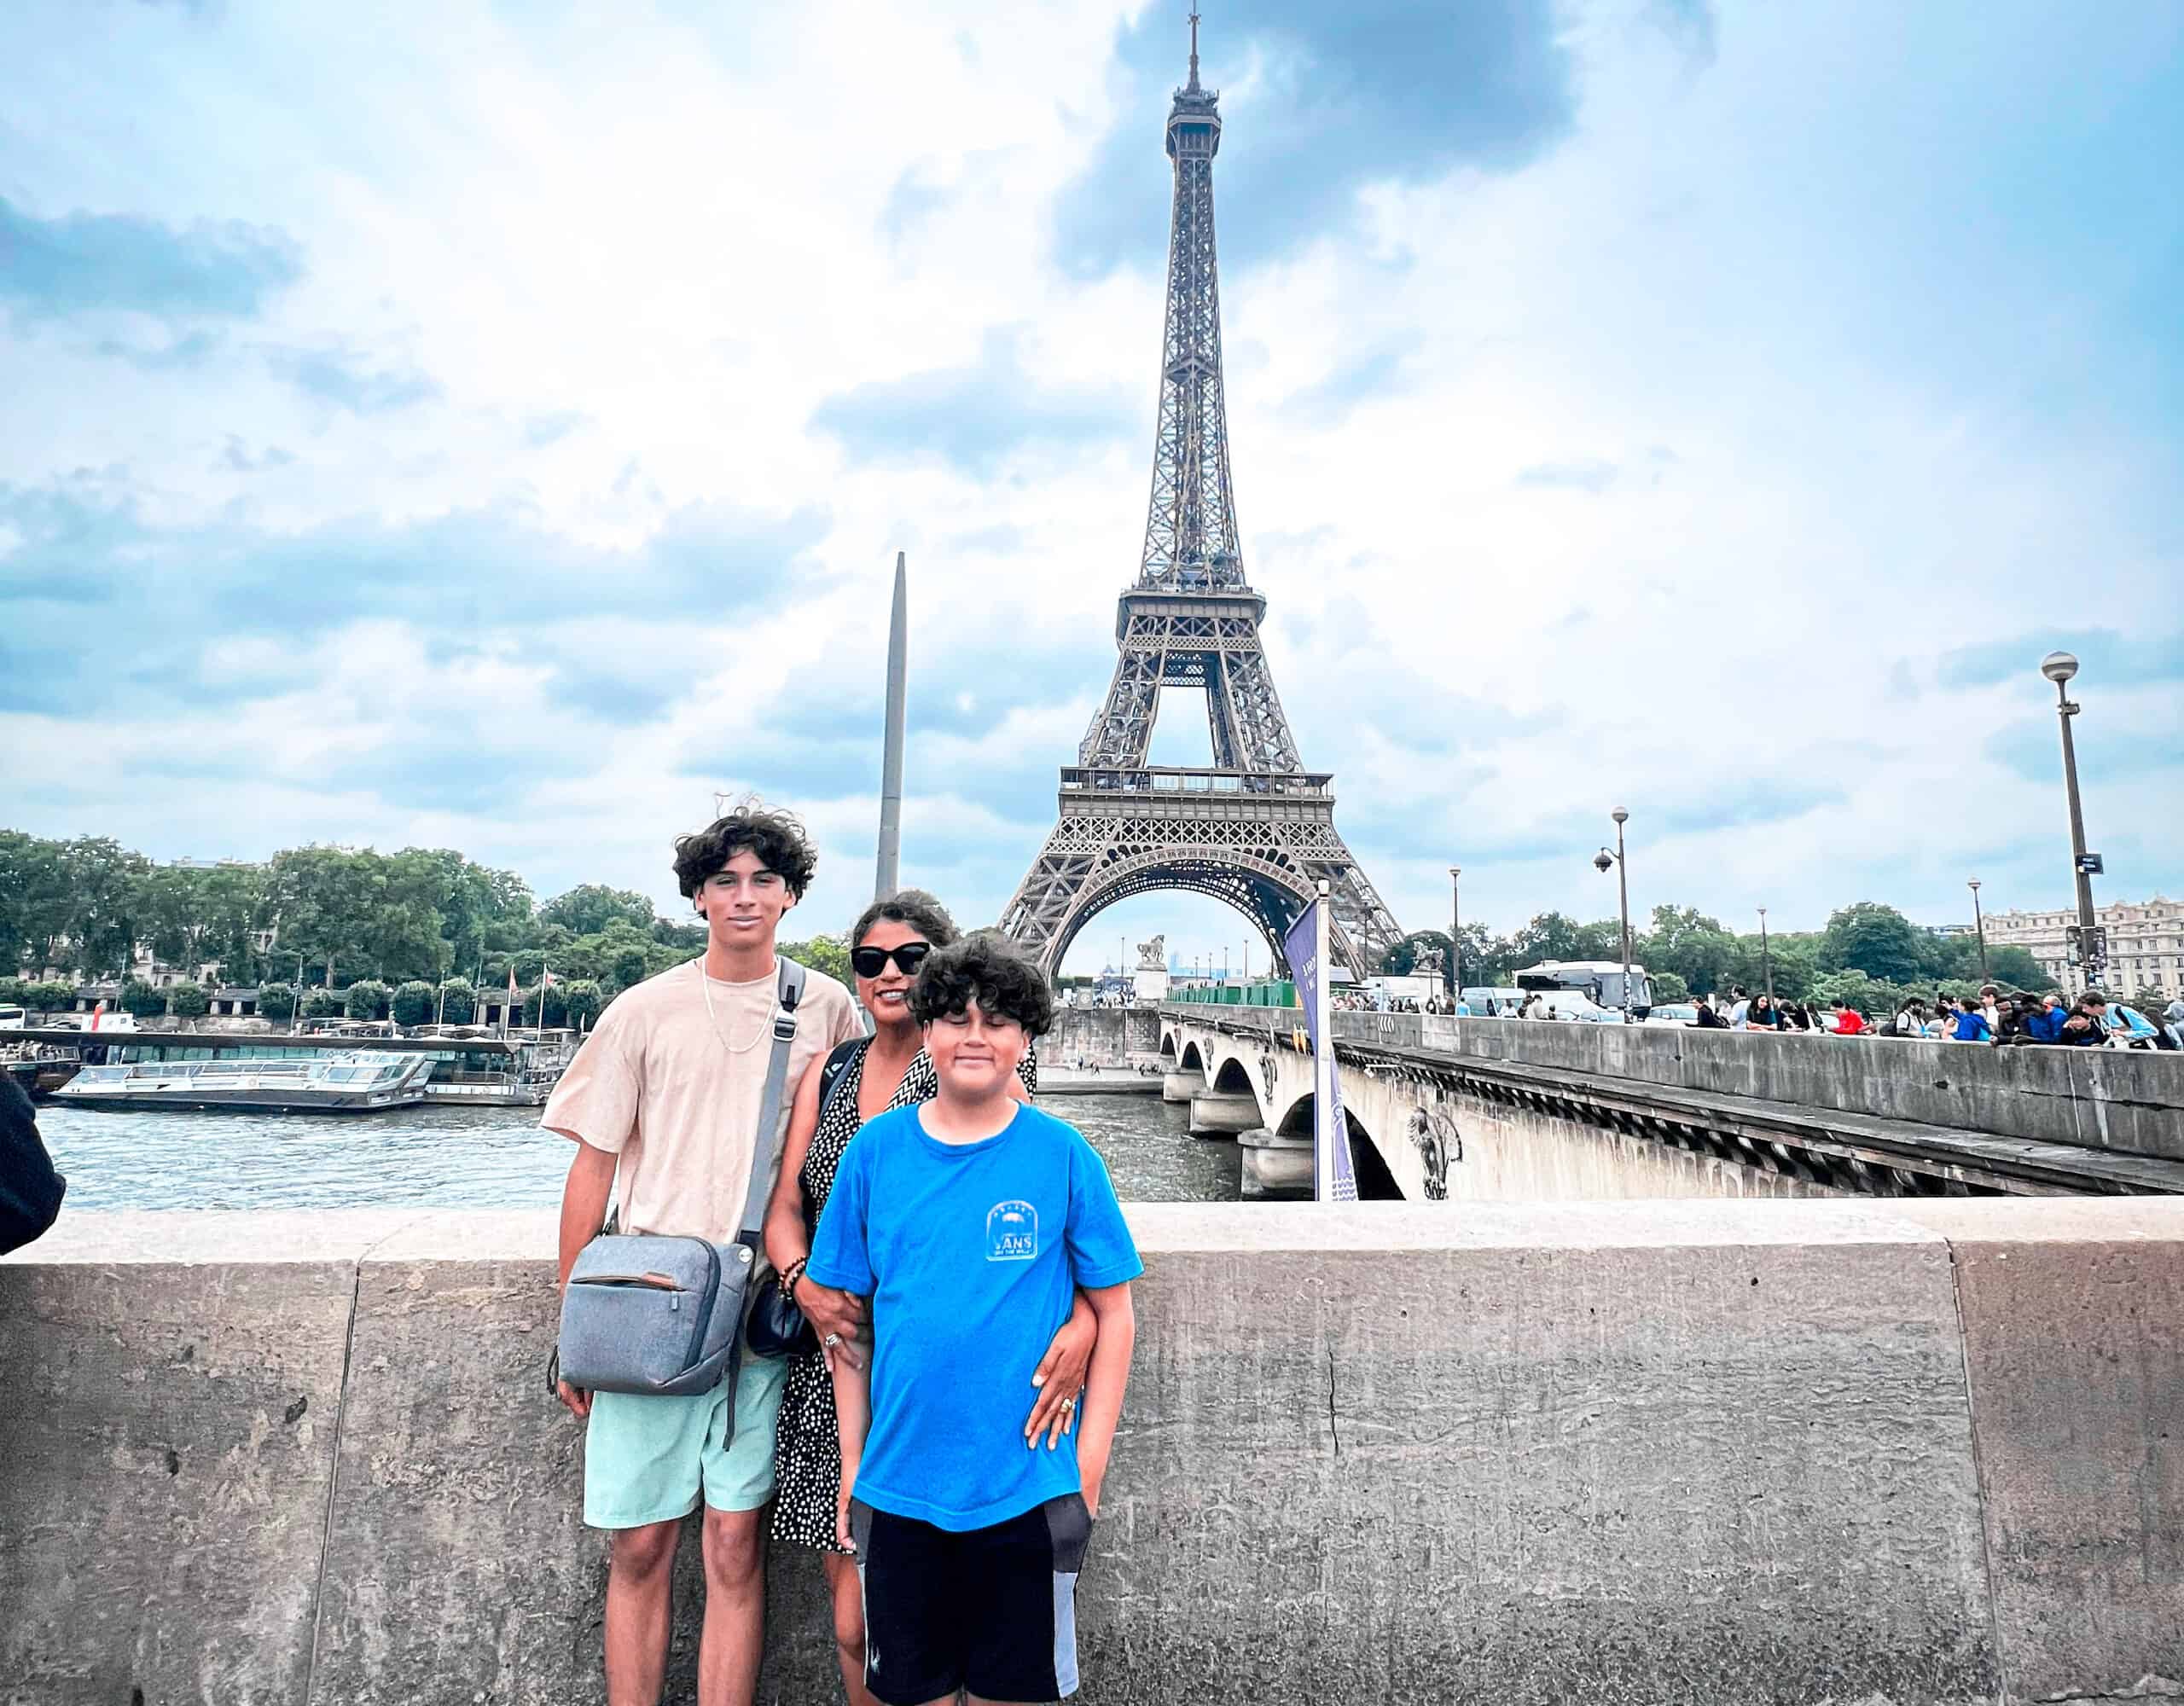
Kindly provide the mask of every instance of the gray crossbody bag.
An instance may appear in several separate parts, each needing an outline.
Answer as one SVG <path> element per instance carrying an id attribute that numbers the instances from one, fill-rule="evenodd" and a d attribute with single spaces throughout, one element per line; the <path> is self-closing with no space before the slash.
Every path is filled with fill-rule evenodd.
<path id="1" fill-rule="evenodd" d="M 770 1187 L 770 1169 L 805 968 L 783 958 L 779 960 L 777 1007 L 742 1225 L 735 1241 L 723 1245 L 696 1237 L 618 1233 L 618 1210 L 610 1211 L 606 1228 L 579 1252 L 564 1294 L 557 1350 L 559 1378 L 584 1390 L 671 1396 L 705 1393 L 740 1369 L 743 1320 L 758 1254 Z"/>

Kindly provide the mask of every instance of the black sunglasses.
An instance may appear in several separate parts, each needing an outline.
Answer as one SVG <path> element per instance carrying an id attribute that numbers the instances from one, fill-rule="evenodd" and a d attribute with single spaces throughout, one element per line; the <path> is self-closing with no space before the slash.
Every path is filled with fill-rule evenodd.
<path id="1" fill-rule="evenodd" d="M 915 975 L 919 966 L 933 949 L 930 942 L 910 942 L 891 949 L 871 946 L 860 946 L 853 949 L 851 955 L 851 965 L 857 977 L 870 978 L 881 975 L 888 960 L 892 958 L 897 968 L 906 975 Z"/>

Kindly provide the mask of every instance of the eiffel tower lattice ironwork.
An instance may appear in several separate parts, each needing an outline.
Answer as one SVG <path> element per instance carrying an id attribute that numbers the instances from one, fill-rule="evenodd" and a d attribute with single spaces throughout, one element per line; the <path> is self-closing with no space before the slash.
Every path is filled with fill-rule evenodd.
<path id="1" fill-rule="evenodd" d="M 1061 770 L 1059 821 L 1003 914 L 1002 927 L 1054 975 L 1073 937 L 1093 916 L 1115 902 L 1152 890 L 1188 890 L 1221 899 L 1253 920 L 1281 965 L 1285 933 L 1325 881 L 1330 885 L 1334 954 L 1362 976 L 1402 935 L 1395 919 L 1352 857 L 1334 826 L 1332 775 L 1305 770 L 1274 684 L 1259 634 L 1266 601 L 1245 579 L 1231 479 L 1221 351 L 1211 166 L 1223 131 L 1216 93 L 1200 88 L 1194 14 L 1188 84 L 1174 94 L 1165 132 L 1174 183 L 1159 421 L 1147 529 L 1139 577 L 1119 598 L 1116 673 L 1079 749 L 1077 765 Z M 1205 693 L 1214 762 L 1205 769 L 1151 766 L 1147 752 L 1164 686 L 1198 688 Z"/>

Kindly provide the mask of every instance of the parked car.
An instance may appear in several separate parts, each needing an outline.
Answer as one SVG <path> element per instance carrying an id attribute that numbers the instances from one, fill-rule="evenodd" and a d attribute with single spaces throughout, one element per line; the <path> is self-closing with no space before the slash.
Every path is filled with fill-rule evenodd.
<path id="1" fill-rule="evenodd" d="M 1696 1005 L 1689 1003 L 1668 1003 L 1653 1006 L 1643 1023 L 1648 1025 L 1666 1025 L 1686 1026 L 1696 1024 L 1698 1015 Z"/>
<path id="2" fill-rule="evenodd" d="M 1592 1001 L 1583 990 L 1559 989 L 1526 992 L 1538 995 L 1538 1003 L 1530 1009 L 1530 1015 L 1536 1019 L 1606 1024 L 1621 1024 L 1632 1022 L 1621 1009 L 1604 1007 Z"/>

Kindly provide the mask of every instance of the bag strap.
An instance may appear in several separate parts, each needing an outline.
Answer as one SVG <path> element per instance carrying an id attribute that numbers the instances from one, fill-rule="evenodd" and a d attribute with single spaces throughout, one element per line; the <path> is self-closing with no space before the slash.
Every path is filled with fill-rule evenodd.
<path id="1" fill-rule="evenodd" d="M 768 1166 L 778 1129 L 788 1060 L 797 1027 L 796 1010 L 805 985 L 806 968 L 782 956 L 778 961 L 777 1008 L 773 1024 L 773 1041 L 758 1124 L 753 1140 L 753 1153 L 741 1239 L 756 1246 L 761 1234 L 772 1184 Z"/>
<path id="2" fill-rule="evenodd" d="M 819 1082 L 819 1118 L 822 1123 L 852 1059 L 869 1045 L 872 1038 L 866 1036 L 851 1038 L 838 1045 L 822 1065 Z"/>

